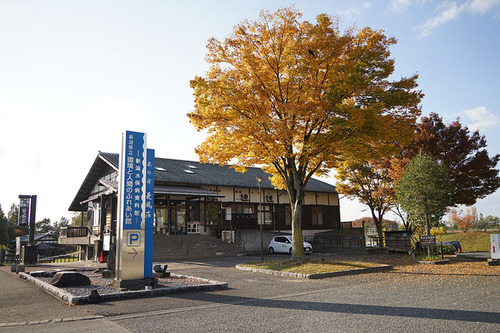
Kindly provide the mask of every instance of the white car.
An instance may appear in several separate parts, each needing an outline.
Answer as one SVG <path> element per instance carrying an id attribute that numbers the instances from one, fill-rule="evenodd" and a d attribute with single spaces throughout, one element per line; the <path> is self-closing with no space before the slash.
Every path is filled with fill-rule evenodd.
<path id="1" fill-rule="evenodd" d="M 281 236 L 275 236 L 270 242 L 268 246 L 268 251 L 270 254 L 279 253 L 285 253 L 292 254 L 292 237 L 287 235 L 283 235 Z M 312 253 L 313 248 L 310 243 L 304 241 L 303 244 L 304 250 L 306 254 Z"/>

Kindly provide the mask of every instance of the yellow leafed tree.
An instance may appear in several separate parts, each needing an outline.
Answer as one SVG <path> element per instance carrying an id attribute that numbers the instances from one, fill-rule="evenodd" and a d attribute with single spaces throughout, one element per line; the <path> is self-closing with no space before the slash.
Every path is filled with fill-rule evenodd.
<path id="1" fill-rule="evenodd" d="M 389 153 L 394 149 L 394 142 L 412 136 L 411 126 L 420 113 L 419 103 L 423 94 L 415 90 L 417 75 L 391 82 L 388 77 L 394 72 L 394 60 L 390 59 L 389 47 L 397 41 L 369 28 L 358 30 L 352 28 L 341 34 L 337 18 L 321 13 L 315 23 L 301 21 L 301 13 L 292 6 L 274 12 L 262 11 L 258 21 L 244 21 L 236 25 L 232 33 L 223 41 L 212 38 L 207 44 L 209 69 L 204 77 L 195 77 L 191 82 L 195 97 L 195 110 L 187 115 L 198 130 L 207 130 L 207 139 L 195 149 L 202 162 L 233 164 L 236 170 L 244 172 L 246 166 L 259 165 L 272 175 L 271 181 L 277 187 L 286 189 L 291 203 L 293 250 L 294 260 L 300 260 L 303 256 L 301 220 L 304 190 L 312 175 L 323 175 L 345 160 Z"/>

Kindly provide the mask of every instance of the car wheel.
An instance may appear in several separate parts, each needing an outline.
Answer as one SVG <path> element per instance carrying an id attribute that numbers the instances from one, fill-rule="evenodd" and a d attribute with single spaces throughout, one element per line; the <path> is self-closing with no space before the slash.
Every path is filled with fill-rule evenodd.
<path id="1" fill-rule="evenodd" d="M 292 252 L 292 248 L 289 249 L 289 253 L 291 256 Z"/>
<path id="2" fill-rule="evenodd" d="M 275 252 L 273 248 L 274 247 L 269 247 L 268 251 L 269 251 L 270 254 L 274 254 Z"/>

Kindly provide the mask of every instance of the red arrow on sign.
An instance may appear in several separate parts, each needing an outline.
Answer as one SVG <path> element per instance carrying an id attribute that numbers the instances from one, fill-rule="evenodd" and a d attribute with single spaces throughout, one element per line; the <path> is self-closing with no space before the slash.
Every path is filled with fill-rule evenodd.
<path id="1" fill-rule="evenodd" d="M 134 259 L 137 255 L 138 253 L 136 249 L 134 248 L 132 248 L 133 252 L 126 253 L 129 254 L 133 254 L 132 258 L 130 259 Z"/>

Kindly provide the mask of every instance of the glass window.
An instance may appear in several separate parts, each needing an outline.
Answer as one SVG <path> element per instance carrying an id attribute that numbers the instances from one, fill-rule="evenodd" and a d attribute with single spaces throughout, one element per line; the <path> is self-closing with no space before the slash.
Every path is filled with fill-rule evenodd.
<path id="1" fill-rule="evenodd" d="M 166 219 L 166 209 L 155 209 L 155 230 L 158 232 L 160 232 L 164 233 L 165 226 L 167 222 Z"/>
<path id="2" fill-rule="evenodd" d="M 94 204 L 92 214 L 93 212 L 93 226 L 99 226 L 100 224 L 100 209 L 99 204 Z"/>
<path id="3" fill-rule="evenodd" d="M 262 209 L 263 213 L 262 214 L 258 214 L 258 224 L 262 223 L 260 222 L 263 214 L 264 216 L 264 225 L 271 225 L 272 223 L 272 207 L 269 205 L 262 205 Z"/>
<path id="4" fill-rule="evenodd" d="M 217 202 L 205 202 L 207 203 L 202 203 L 200 206 L 200 220 L 204 222 L 206 221 L 206 225 L 218 225 L 219 215 L 219 203 Z"/>

